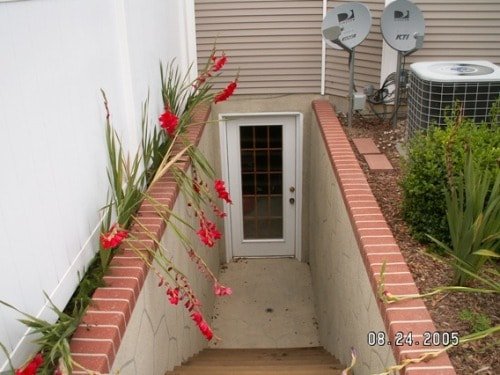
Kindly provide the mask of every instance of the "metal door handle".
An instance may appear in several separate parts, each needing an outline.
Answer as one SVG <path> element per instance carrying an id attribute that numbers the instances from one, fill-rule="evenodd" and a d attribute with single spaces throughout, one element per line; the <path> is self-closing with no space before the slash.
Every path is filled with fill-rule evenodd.
<path id="1" fill-rule="evenodd" d="M 290 204 L 294 204 L 295 203 L 295 199 L 294 198 L 290 198 L 289 200 Z"/>

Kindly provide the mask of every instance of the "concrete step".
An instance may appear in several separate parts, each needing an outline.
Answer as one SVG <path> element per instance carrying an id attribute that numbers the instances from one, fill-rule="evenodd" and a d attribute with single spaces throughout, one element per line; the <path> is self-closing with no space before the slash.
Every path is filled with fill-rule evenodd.
<path id="1" fill-rule="evenodd" d="M 203 351 L 172 371 L 166 373 L 166 375 L 230 375 L 234 374 L 249 375 L 279 374 L 302 375 L 341 375 L 342 367 L 339 362 L 322 348 L 318 347 L 308 348 L 264 349 L 207 349 Z"/>
<path id="2" fill-rule="evenodd" d="M 371 170 L 392 170 L 393 168 L 390 162 L 387 157 L 383 154 L 368 154 L 364 155 L 366 161 L 368 165 Z"/>
<path id="3" fill-rule="evenodd" d="M 372 138 L 353 138 L 352 140 L 357 149 L 360 154 L 376 154 L 380 153 L 379 149 L 378 148 L 374 142 Z"/>

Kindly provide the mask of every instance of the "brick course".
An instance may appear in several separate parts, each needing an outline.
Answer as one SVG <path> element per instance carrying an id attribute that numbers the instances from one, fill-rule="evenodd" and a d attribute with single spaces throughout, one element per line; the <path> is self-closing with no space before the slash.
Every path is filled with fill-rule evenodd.
<path id="1" fill-rule="evenodd" d="M 132 240 L 126 240 L 110 263 L 110 268 L 104 279 L 106 286 L 97 289 L 93 295 L 92 301 L 80 325 L 73 335 L 70 345 L 72 356 L 75 362 L 83 366 L 85 370 L 75 367 L 73 373 L 78 374 L 98 373 L 107 375 L 112 367 L 115 357 L 143 285 L 149 269 L 146 264 L 132 249 L 149 249 L 155 247 L 155 242 L 150 238 L 149 233 L 153 233 L 158 242 L 163 235 L 167 226 L 155 207 L 158 201 L 171 210 L 178 195 L 179 189 L 172 175 L 165 174 L 147 193 L 153 201 L 144 201 L 138 211 L 138 218 L 141 225 L 135 224 L 130 228 Z M 210 112 L 209 106 L 196 110 L 186 134 L 191 143 L 198 145 Z M 181 161 L 178 165 L 185 170 L 189 167 L 189 163 Z M 180 144 L 176 147 L 180 150 L 184 147 Z M 145 250 L 144 255 L 150 255 Z"/>
<path id="2" fill-rule="evenodd" d="M 327 150 L 332 167 L 338 182 L 341 187 L 344 200 L 373 291 L 376 296 L 382 263 L 386 261 L 385 290 L 395 295 L 419 293 L 417 288 L 396 242 L 383 216 L 362 170 L 358 163 L 347 137 L 330 103 L 323 100 L 316 100 L 312 104 Z M 436 329 L 426 308 L 422 301 L 418 299 L 390 304 L 378 303 L 380 313 L 383 318 L 389 339 L 399 331 L 407 335 L 410 331 L 419 345 L 391 346 L 395 357 L 399 364 L 407 358 L 414 358 L 431 351 L 442 349 L 434 346 L 422 347 L 422 337 L 425 331 L 435 332 Z M 436 358 L 429 361 L 411 365 L 404 370 L 405 375 L 452 375 L 456 374 L 447 354 L 443 353 Z"/>

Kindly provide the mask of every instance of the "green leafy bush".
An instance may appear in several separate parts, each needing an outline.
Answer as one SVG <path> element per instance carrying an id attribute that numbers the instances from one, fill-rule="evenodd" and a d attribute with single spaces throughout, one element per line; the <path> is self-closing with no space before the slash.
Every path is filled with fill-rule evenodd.
<path id="1" fill-rule="evenodd" d="M 445 193 L 449 180 L 455 179 L 463 168 L 466 151 L 471 151 L 474 156 L 474 161 L 480 169 L 498 173 L 498 163 L 500 159 L 500 135 L 498 111 L 500 104 L 499 99 L 491 112 L 489 123 L 476 124 L 470 120 L 462 118 L 459 114 L 459 110 L 455 110 L 455 116 L 451 116 L 447 119 L 446 126 L 431 128 L 428 132 L 415 135 L 409 143 L 407 159 L 403 162 L 403 177 L 401 183 L 403 191 L 403 216 L 411 228 L 413 234 L 416 239 L 423 242 L 428 242 L 427 234 L 442 241 L 447 244 L 451 244 L 446 213 Z"/>
<path id="2" fill-rule="evenodd" d="M 445 192 L 447 216 L 451 240 L 451 248 L 432 236 L 428 237 L 453 257 L 451 262 L 455 269 L 454 284 L 459 285 L 466 285 L 472 274 L 477 274 L 482 266 L 488 259 L 497 258 L 500 247 L 500 172 L 493 179 L 490 171 L 480 169 L 473 162 L 473 156 L 469 151 L 459 177 L 454 180 L 450 186 L 450 191 Z"/>

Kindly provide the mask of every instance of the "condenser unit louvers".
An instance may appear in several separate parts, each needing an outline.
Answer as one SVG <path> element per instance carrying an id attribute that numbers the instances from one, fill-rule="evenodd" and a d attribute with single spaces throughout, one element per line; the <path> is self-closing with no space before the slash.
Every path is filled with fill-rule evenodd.
<path id="1" fill-rule="evenodd" d="M 409 137 L 420 131 L 425 130 L 432 124 L 443 125 L 446 117 L 449 113 L 455 102 L 459 102 L 462 107 L 464 116 L 478 122 L 487 120 L 491 106 L 500 95 L 500 68 L 488 61 L 443 61 L 439 62 L 421 62 L 412 64 L 411 69 L 408 92 L 408 113 L 407 128 Z"/>

